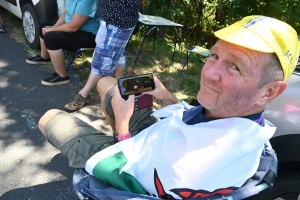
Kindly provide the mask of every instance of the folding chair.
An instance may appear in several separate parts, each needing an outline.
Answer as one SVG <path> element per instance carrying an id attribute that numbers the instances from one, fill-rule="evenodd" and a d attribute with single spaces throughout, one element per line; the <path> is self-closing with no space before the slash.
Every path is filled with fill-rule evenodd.
<path id="1" fill-rule="evenodd" d="M 207 49 L 203 47 L 197 46 L 193 46 L 193 48 L 189 50 L 187 50 L 187 54 L 185 63 L 183 65 L 181 70 L 179 74 L 180 74 L 181 77 L 183 72 L 183 71 L 186 66 L 188 67 L 188 63 L 190 56 L 191 53 L 196 53 L 201 55 L 202 56 L 206 57 L 210 54 L 210 50 Z"/>
<path id="2" fill-rule="evenodd" d="M 79 82 L 76 76 L 75 71 L 76 70 L 84 69 L 88 67 L 90 66 L 75 67 L 77 68 L 74 68 L 73 66 L 74 60 L 77 58 L 78 54 L 84 51 L 91 51 L 95 49 L 96 48 L 81 48 L 79 49 L 76 51 L 71 53 L 73 53 L 72 57 L 69 57 L 68 53 L 70 52 L 66 50 L 64 50 L 64 51 L 67 62 L 66 70 L 69 71 L 71 71 L 73 77 L 75 82 L 78 87 L 82 87 Z"/>
<path id="3" fill-rule="evenodd" d="M 238 200 L 250 197 L 256 195 L 265 190 L 273 187 L 275 180 L 277 172 L 278 162 L 276 155 L 271 146 L 269 142 L 267 142 L 264 147 L 264 150 L 260 158 L 260 163 L 256 173 L 241 187 L 233 192 L 225 195 L 217 194 L 203 198 L 197 198 L 192 200 Z M 93 176 L 89 174 L 83 169 L 75 169 L 73 176 L 73 188 L 79 199 L 84 200 L 92 199 L 99 200 L 119 200 L 138 199 L 154 200 L 158 200 L 161 198 L 150 196 L 125 191 L 121 191 L 112 187 L 109 185 L 97 179 Z M 272 126 L 267 120 L 265 120 L 267 124 L 269 124 Z"/>

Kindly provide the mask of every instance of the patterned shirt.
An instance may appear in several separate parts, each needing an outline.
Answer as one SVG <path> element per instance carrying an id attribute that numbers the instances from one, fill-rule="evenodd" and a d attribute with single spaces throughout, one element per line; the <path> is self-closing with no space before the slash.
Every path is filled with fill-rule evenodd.
<path id="1" fill-rule="evenodd" d="M 138 13 L 141 0 L 100 0 L 98 5 L 97 14 L 100 18 L 102 20 L 109 24 L 113 25 L 120 28 L 125 29 L 134 27 L 138 21 L 139 16 Z"/>

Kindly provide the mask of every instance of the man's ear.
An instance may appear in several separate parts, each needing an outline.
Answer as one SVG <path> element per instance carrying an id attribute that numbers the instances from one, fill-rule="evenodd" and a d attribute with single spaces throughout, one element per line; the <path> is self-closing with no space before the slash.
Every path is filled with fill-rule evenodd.
<path id="1" fill-rule="evenodd" d="M 287 82 L 281 81 L 277 81 L 268 84 L 262 87 L 260 91 L 260 95 L 259 99 L 257 103 L 259 105 L 265 105 L 284 92 L 284 91 L 287 87 L 288 86 Z"/>

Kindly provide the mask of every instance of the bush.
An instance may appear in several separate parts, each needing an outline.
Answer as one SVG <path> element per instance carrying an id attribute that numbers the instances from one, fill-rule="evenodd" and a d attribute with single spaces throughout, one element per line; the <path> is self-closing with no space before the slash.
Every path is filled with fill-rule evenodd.
<path id="1" fill-rule="evenodd" d="M 299 19 L 300 11 L 300 4 L 298 0 L 280 0 L 276 1 L 266 0 L 230 0 L 226 1 L 220 0 L 184 0 L 180 1 L 176 0 L 145 0 L 145 14 L 161 16 L 181 24 L 185 26 L 180 31 L 180 39 L 185 48 L 189 48 L 194 45 L 198 45 L 205 46 L 209 48 L 215 43 L 215 39 L 213 35 L 214 31 L 226 26 L 248 15 L 263 15 L 276 18 L 286 22 L 295 28 L 298 33 L 300 33 L 300 23 Z M 170 38 L 176 36 L 172 30 L 167 30 L 167 34 Z"/>

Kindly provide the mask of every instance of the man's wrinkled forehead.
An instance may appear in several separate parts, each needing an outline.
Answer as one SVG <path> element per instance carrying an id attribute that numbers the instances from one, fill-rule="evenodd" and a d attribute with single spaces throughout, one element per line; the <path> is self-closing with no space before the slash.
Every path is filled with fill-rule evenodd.
<path id="1" fill-rule="evenodd" d="M 211 51 L 214 50 L 219 50 L 221 47 L 223 52 L 224 50 L 229 49 L 237 49 L 244 52 L 250 52 L 252 54 L 260 55 L 267 54 L 269 53 L 262 52 L 255 50 L 247 48 L 246 47 L 235 44 L 219 39 L 216 43 L 212 46 Z"/>
<path id="2" fill-rule="evenodd" d="M 269 53 L 260 52 L 255 50 L 250 49 L 245 47 L 230 43 L 223 40 L 219 39 L 214 46 L 212 46 L 211 50 L 211 54 L 218 54 L 217 56 L 230 63 L 230 64 L 234 64 L 242 70 L 245 76 L 249 76 L 253 75 L 253 72 L 254 68 L 258 69 L 263 67 L 267 61 L 267 60 L 270 55 Z"/>

